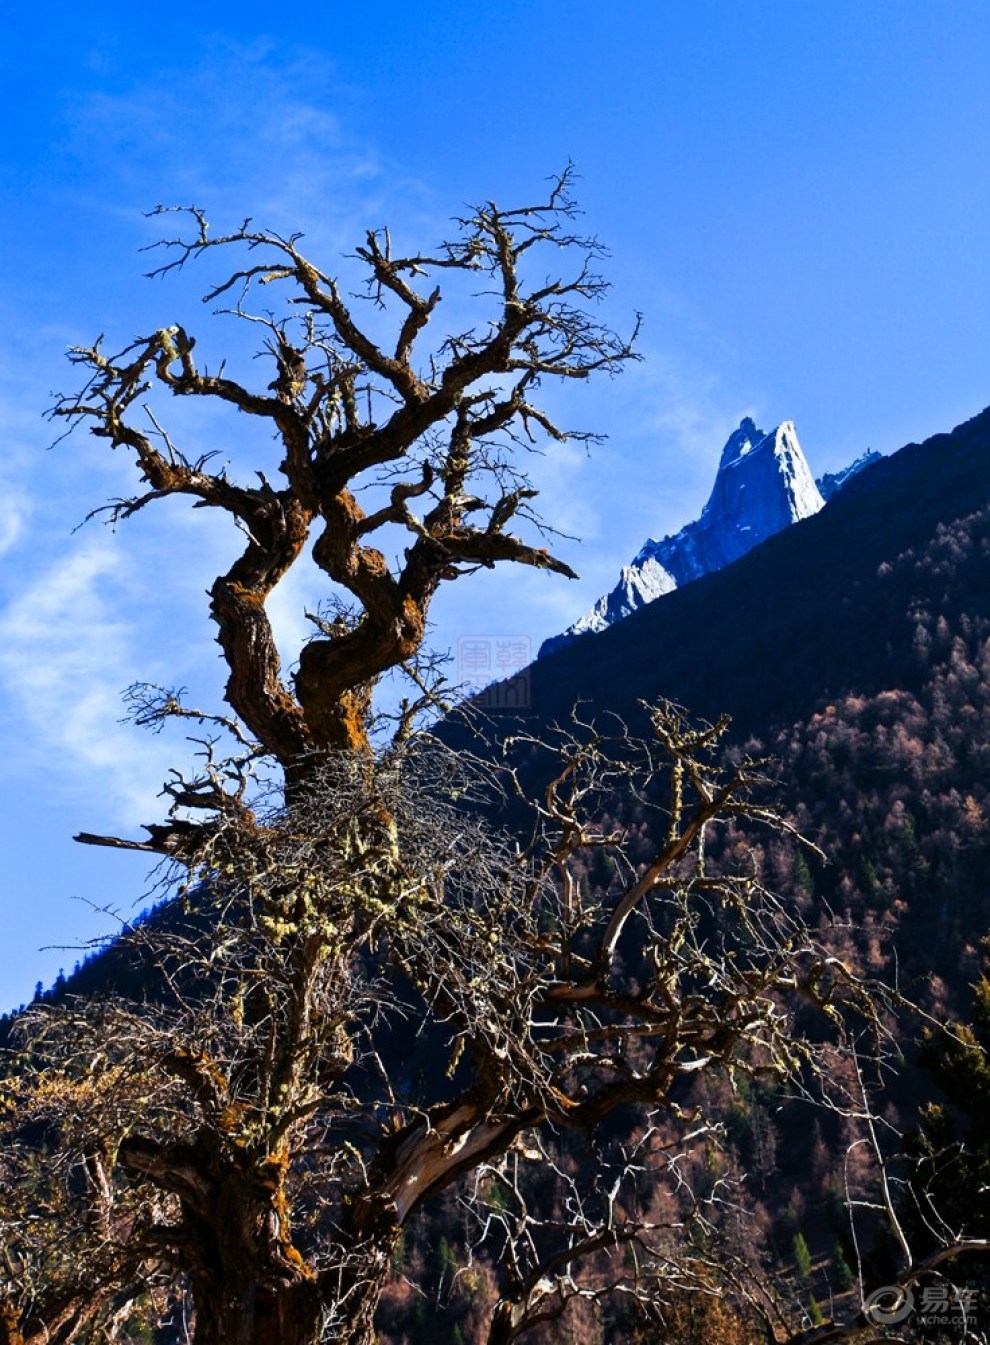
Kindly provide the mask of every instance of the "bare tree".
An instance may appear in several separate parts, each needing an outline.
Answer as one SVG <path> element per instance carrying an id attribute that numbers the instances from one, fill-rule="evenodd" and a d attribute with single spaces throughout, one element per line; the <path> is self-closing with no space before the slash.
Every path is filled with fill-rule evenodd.
<path id="1" fill-rule="evenodd" d="M 291 774 L 326 749 L 367 751 L 369 693 L 382 673 L 412 660 L 422 646 L 430 604 L 440 584 L 482 566 L 511 561 L 575 577 L 547 548 L 522 541 L 509 527 L 532 514 L 533 490 L 522 467 L 526 451 L 544 441 L 589 440 L 585 432 L 563 432 L 534 401 L 543 383 L 617 373 L 634 356 L 632 340 L 616 336 L 593 315 L 606 286 L 594 268 L 604 249 L 575 231 L 570 171 L 555 182 L 545 202 L 507 211 L 489 202 L 458 222 L 458 235 L 431 254 L 396 255 L 389 232 L 369 232 L 356 257 L 365 272 L 365 293 L 355 301 L 299 251 L 299 235 L 286 238 L 245 224 L 231 234 L 211 239 L 202 211 L 181 211 L 194 231 L 162 245 L 175 255 L 152 274 L 162 275 L 214 254 L 245 253 L 246 261 L 206 293 L 209 303 L 231 296 L 234 316 L 261 327 L 275 377 L 261 392 L 197 366 L 195 338 L 180 327 L 162 328 L 111 357 L 98 344 L 70 353 L 89 378 L 81 394 L 60 399 L 54 412 L 133 452 L 146 491 L 112 506 L 111 518 L 125 518 L 159 498 L 179 494 L 231 515 L 248 541 L 242 554 L 211 589 L 212 613 L 229 670 L 226 699 L 251 736 Z M 164 431 L 145 399 L 154 388 L 225 404 L 271 429 L 282 446 L 281 485 L 245 485 L 208 469 L 211 454 L 183 452 Z M 293 689 L 285 684 L 264 603 L 312 538 L 312 559 L 351 602 L 302 649 Z M 476 325 L 430 341 L 431 323 L 442 301 L 438 277 L 474 282 Z M 246 306 L 262 285 L 285 292 L 280 312 L 252 313 Z M 375 543 L 393 526 L 406 538 L 403 560 L 393 568 Z M 362 297 L 371 303 L 376 326 L 391 328 L 391 336 L 372 340 L 351 310 Z M 574 267 L 567 279 L 547 279 L 542 257 L 554 253 Z M 153 839 L 162 850 L 186 844 L 175 830 Z M 368 511 L 360 500 L 377 483 L 377 506 Z"/>
<path id="2" fill-rule="evenodd" d="M 537 521 L 521 455 L 539 441 L 567 438 L 534 400 L 542 382 L 618 372 L 634 352 L 594 317 L 601 246 L 577 234 L 568 173 L 540 204 L 507 211 L 488 203 L 459 221 L 456 237 L 429 254 L 397 255 L 387 233 L 370 233 L 358 251 L 376 330 L 393 323 L 390 338 L 368 336 L 340 285 L 285 238 L 250 225 L 214 240 L 199 209 L 157 275 L 218 256 L 238 259 L 206 296 L 261 331 L 275 377 L 260 391 L 197 364 L 194 338 L 181 327 L 162 328 L 112 357 L 98 344 L 72 353 L 88 382 L 54 412 L 133 453 L 143 488 L 108 507 L 113 522 L 175 493 L 231 515 L 246 540 L 232 567 L 211 586 L 212 613 L 228 668 L 227 714 L 191 708 L 171 689 L 131 688 L 133 717 L 152 728 L 172 718 L 204 725 L 203 770 L 168 782 L 171 810 L 141 841 L 82 834 L 83 841 L 149 850 L 174 862 L 179 895 L 163 916 L 126 935 L 155 971 L 141 1001 L 111 996 L 28 1011 L 8 1074 L 0 1216 L 0 1345 L 110 1338 L 132 1322 L 183 1321 L 198 1345 L 367 1345 L 401 1231 L 431 1198 L 474 1172 L 478 1234 L 501 1263 L 488 1340 L 504 1345 L 582 1296 L 617 1292 L 654 1302 L 663 1284 L 716 1289 L 715 1267 L 677 1233 L 696 1218 L 674 1158 L 700 1124 L 685 1108 L 685 1084 L 710 1072 L 788 1075 L 820 1066 L 819 1049 L 796 1028 L 795 1004 L 812 1003 L 841 1043 L 849 1015 L 877 1024 L 879 988 L 859 981 L 763 885 L 751 865 L 730 874 L 711 871 L 704 846 L 712 826 L 742 816 L 774 825 L 752 762 L 722 758 L 723 724 L 697 728 L 669 704 L 651 709 L 646 734 L 580 719 L 548 744 L 519 735 L 505 764 L 474 770 L 416 728 L 417 711 L 442 697 L 418 664 L 431 601 L 441 583 L 506 560 L 570 575 L 567 565 L 509 528 Z M 280 483 L 242 484 L 175 442 L 149 399 L 158 391 L 220 403 L 274 431 L 281 445 Z M 540 1167 L 552 1134 L 590 1140 L 627 1113 L 664 1118 L 663 1144 L 620 1134 L 608 1191 L 582 1194 L 561 1169 L 567 1218 L 528 1209 L 518 1162 Z M 316 617 L 291 687 L 283 677 L 264 603 L 312 539 L 311 556 L 335 587 L 337 607 Z M 602 827 L 602 802 L 630 790 L 657 821 L 651 854 L 633 865 L 623 829 Z M 415 689 L 387 746 L 374 743 L 372 693 L 383 672 L 407 667 Z M 480 286 L 476 325 L 430 342 L 440 279 Z M 528 844 L 499 830 L 499 788 L 528 801 L 538 778 Z M 681 1192 L 665 1212 L 652 1207 L 643 1181 Z M 416 1074 L 406 1058 L 412 1042 L 426 1041 L 432 1066 Z M 277 313 L 248 307 L 265 286 L 285 294 Z M 550 279 L 541 268 L 548 252 L 574 267 L 568 279 Z M 497 1218 L 484 1213 L 489 1180 L 504 1188 Z M 276 769 L 274 793 L 260 789 L 254 771 L 266 762 Z M 403 537 L 402 560 L 388 564 L 383 537 Z"/>

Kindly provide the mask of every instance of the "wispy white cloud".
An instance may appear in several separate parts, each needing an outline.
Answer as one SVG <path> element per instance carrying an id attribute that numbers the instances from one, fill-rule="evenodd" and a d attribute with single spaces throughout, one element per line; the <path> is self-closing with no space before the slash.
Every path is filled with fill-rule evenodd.
<path id="1" fill-rule="evenodd" d="M 429 207 L 426 186 L 353 131 L 355 96 L 331 58 L 312 49 L 273 40 L 240 41 L 224 33 L 194 37 L 180 64 L 141 69 L 130 81 L 91 95 L 74 108 L 70 143 L 100 184 L 117 183 L 113 209 L 129 213 L 158 204 L 199 204 L 222 226 L 236 225 L 248 213 L 264 226 L 289 232 L 302 228 L 319 248 L 351 249 L 369 222 L 375 223 L 388 202 L 401 200 L 406 219 Z M 157 222 L 150 223 L 149 236 L 159 236 Z"/>
<path id="2" fill-rule="evenodd" d="M 139 676 L 135 626 L 126 619 L 123 593 L 129 587 L 123 555 L 101 540 L 82 545 L 43 568 L 0 612 L 0 680 L 4 689 L 6 769 L 45 772 L 54 789 L 98 795 L 114 820 L 130 827 L 153 817 L 160 807 L 153 799 L 167 766 L 165 746 L 121 724 L 120 687 Z"/>
<path id="3" fill-rule="evenodd" d="M 0 558 L 11 551 L 24 534 L 32 508 L 32 501 L 27 493 L 0 480 Z"/>
<path id="4" fill-rule="evenodd" d="M 282 676 L 287 679 L 296 665 L 302 645 L 315 633 L 314 625 L 307 619 L 306 612 L 316 613 L 329 596 L 332 586 L 327 578 L 305 554 L 297 562 L 272 592 L 266 604 L 266 608 L 283 665 Z"/>

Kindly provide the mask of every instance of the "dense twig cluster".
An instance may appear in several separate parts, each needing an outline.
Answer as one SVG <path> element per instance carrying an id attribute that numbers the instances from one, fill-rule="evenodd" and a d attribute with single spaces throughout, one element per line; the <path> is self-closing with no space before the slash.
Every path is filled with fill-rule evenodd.
<path id="1" fill-rule="evenodd" d="M 474 1171 L 464 1196 L 505 1264 L 502 1297 L 491 1315 L 491 1342 L 509 1342 L 575 1297 L 619 1291 L 649 1302 L 659 1284 L 714 1286 L 714 1265 L 679 1234 L 703 1216 L 698 1210 L 660 1221 L 639 1196 L 643 1180 L 685 1190 L 669 1145 L 690 1143 L 699 1122 L 685 1106 L 688 1084 L 704 1071 L 789 1076 L 820 1069 L 823 1056 L 795 1027 L 794 1007 L 802 998 L 828 1014 L 841 1043 L 849 1014 L 876 1023 L 880 990 L 850 975 L 750 872 L 710 873 L 703 846 L 708 828 L 739 814 L 772 820 L 752 795 L 759 775 L 748 761 L 719 765 L 719 729 L 695 730 L 673 706 L 653 709 L 650 738 L 579 721 L 552 746 L 558 765 L 536 804 L 533 842 L 522 848 L 492 827 L 500 774 L 419 739 L 381 757 L 327 754 L 290 802 L 227 812 L 198 852 L 185 904 L 128 936 L 156 970 L 158 1000 L 137 1004 L 118 998 L 30 1012 L 19 1026 L 26 1047 L 16 1127 L 30 1119 L 58 1144 L 63 1170 L 94 1171 L 114 1302 L 126 1283 L 187 1283 L 196 1308 L 197 1340 L 309 1339 L 331 1321 L 340 1340 L 364 1340 L 400 1231 L 427 1199 Z M 547 1136 L 561 1132 L 591 1139 L 612 1116 L 629 1107 L 663 1112 L 675 1135 L 658 1147 L 647 1137 L 621 1147 L 609 1188 L 582 1194 L 569 1174 L 564 1216 L 511 1210 L 526 1194 L 515 1175 L 523 1154 L 553 1168 Z M 649 863 L 630 866 L 621 832 L 603 832 L 594 817 L 604 795 L 624 786 L 656 813 L 659 842 Z M 427 1041 L 431 1067 L 411 1073 L 404 1058 L 412 1041 Z M 525 760 L 504 777 L 515 790 L 538 767 L 528 737 Z M 51 1317 L 40 1311 L 19 1329 L 51 1332 Z M 485 1202 L 490 1181 L 504 1192 L 497 1216 Z M 580 877 L 601 864 L 612 876 L 601 884 Z M 621 1253 L 586 1279 L 580 1267 Z M 9 1221 L 8 1246 L 21 1245 Z"/>

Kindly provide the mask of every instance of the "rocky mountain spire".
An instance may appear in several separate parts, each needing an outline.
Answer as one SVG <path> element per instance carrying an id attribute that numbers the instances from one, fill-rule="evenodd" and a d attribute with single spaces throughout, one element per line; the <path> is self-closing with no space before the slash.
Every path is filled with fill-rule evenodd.
<path id="1" fill-rule="evenodd" d="M 814 480 L 791 421 L 784 421 L 768 434 L 758 428 L 752 418 L 746 417 L 725 443 L 712 493 L 699 518 L 672 536 L 648 540 L 629 566 L 623 569 L 616 587 L 596 603 L 593 609 L 566 631 L 545 641 L 539 652 L 542 656 L 586 633 L 601 630 L 661 595 L 733 562 L 770 536 L 821 509 L 825 502 Z"/>

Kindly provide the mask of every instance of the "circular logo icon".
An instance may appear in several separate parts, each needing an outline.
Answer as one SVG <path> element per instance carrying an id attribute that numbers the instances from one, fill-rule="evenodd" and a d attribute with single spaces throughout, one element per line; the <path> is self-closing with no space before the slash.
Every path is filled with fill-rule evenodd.
<path id="1" fill-rule="evenodd" d="M 873 1291 L 865 1300 L 863 1306 L 863 1315 L 872 1325 L 892 1325 L 904 1321 L 914 1309 L 914 1295 L 910 1289 L 899 1286 L 884 1286 Z"/>

